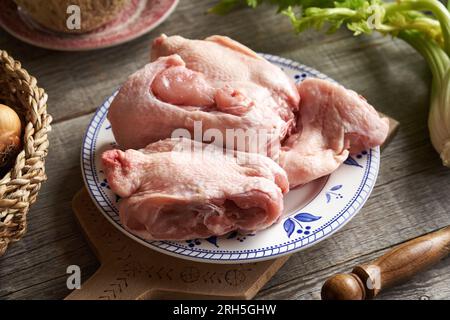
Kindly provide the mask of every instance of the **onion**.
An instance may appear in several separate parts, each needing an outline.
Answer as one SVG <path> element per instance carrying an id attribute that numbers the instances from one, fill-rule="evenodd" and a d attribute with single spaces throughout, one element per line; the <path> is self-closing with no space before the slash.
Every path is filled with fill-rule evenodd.
<path id="1" fill-rule="evenodd" d="M 0 104 L 0 168 L 10 163 L 10 162 L 17 154 L 20 148 L 21 144 L 21 122 L 19 117 L 15 111 L 9 107 L 5 105 Z"/>

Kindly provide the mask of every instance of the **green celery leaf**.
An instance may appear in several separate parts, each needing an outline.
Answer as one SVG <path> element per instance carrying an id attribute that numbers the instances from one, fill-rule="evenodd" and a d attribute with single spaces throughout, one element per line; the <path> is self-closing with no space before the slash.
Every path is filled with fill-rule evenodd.
<path id="1" fill-rule="evenodd" d="M 224 15 L 228 13 L 234 9 L 235 8 L 246 4 L 243 0 L 222 0 L 213 7 L 208 10 L 209 13 L 219 14 L 220 15 Z"/>

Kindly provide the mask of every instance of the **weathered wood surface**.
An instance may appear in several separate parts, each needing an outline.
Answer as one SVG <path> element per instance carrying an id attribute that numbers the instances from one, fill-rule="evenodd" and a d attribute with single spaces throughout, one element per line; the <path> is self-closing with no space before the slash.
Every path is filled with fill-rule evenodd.
<path id="1" fill-rule="evenodd" d="M 334 273 L 350 271 L 353 266 L 373 259 L 395 245 L 450 224 L 450 198 L 447 191 L 450 186 L 450 171 L 442 166 L 429 141 L 427 129 L 427 120 L 430 74 L 420 56 L 403 42 L 377 36 L 355 38 L 343 29 L 330 37 L 312 31 L 296 37 L 285 17 L 275 15 L 273 8 L 265 7 L 256 11 L 242 10 L 223 17 L 204 15 L 205 10 L 215 1 L 182 1 L 173 15 L 153 32 L 130 43 L 115 48 L 83 53 L 61 53 L 30 47 L 0 31 L 0 48 L 5 49 L 21 62 L 39 81 L 49 94 L 49 110 L 55 118 L 54 130 L 51 135 L 51 149 L 47 164 L 49 180 L 43 187 L 38 201 L 29 213 L 29 229 L 24 239 L 10 247 L 6 255 L 0 259 L 0 299 L 26 298 L 31 299 L 61 299 L 69 293 L 66 287 L 66 267 L 74 263 L 81 267 L 84 279 L 90 276 L 99 265 L 87 244 L 74 219 L 70 204 L 72 196 L 83 185 L 79 165 L 79 154 L 82 136 L 94 109 L 126 79 L 127 75 L 146 63 L 151 39 L 161 33 L 180 34 L 187 37 L 200 38 L 215 33 L 228 35 L 248 45 L 257 51 L 280 55 L 310 65 L 362 94 L 381 111 L 399 120 L 401 124 L 399 133 L 383 153 L 380 174 L 374 192 L 361 212 L 345 227 L 332 237 L 309 249 L 294 255 L 256 297 L 260 299 L 318 299 L 322 283 Z M 434 268 L 415 277 L 412 281 L 382 293 L 378 299 L 450 299 L 450 259 L 447 258 Z"/>
<path id="2" fill-rule="evenodd" d="M 217 264 L 199 263 L 170 256 L 148 248 L 129 238 L 118 230 L 102 216 L 88 194 L 86 188 L 82 188 L 74 197 L 72 205 L 76 218 L 80 225 L 87 240 L 92 247 L 101 265 L 95 274 L 82 284 L 80 290 L 75 290 L 64 299 L 69 300 L 111 300 L 172 299 L 252 299 L 290 257 L 285 256 L 256 263 L 242 264 Z"/>

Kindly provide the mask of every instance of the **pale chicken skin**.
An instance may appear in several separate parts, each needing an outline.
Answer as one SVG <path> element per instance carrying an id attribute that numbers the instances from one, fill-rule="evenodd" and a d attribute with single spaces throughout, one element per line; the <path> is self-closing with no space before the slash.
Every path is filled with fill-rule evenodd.
<path id="1" fill-rule="evenodd" d="M 265 229 L 277 221 L 283 209 L 283 196 L 288 190 L 332 173 L 353 153 L 381 145 L 387 137 L 389 127 L 387 119 L 381 117 L 367 101 L 356 93 L 332 82 L 318 79 L 307 79 L 296 86 L 281 70 L 241 44 L 226 37 L 214 36 L 201 40 L 191 40 L 176 36 L 169 37 L 162 35 L 154 41 L 152 49 L 152 62 L 131 76 L 119 91 L 110 108 L 108 116 L 116 140 L 122 150 L 106 151 L 102 157 L 105 172 L 112 190 L 122 198 L 119 205 L 121 222 L 131 232 L 143 238 L 153 240 L 182 240 L 223 235 L 233 230 L 254 231 Z M 230 140 L 228 130 L 255 136 L 267 135 L 266 148 L 261 152 L 260 145 L 254 148 L 255 139 L 250 139 L 245 145 L 235 144 L 236 137 Z M 200 137 L 196 136 L 195 127 L 200 122 Z M 189 139 L 178 138 L 188 132 Z M 193 147 L 204 152 L 192 152 Z"/>
<path id="2" fill-rule="evenodd" d="M 173 136 L 176 130 L 185 129 L 197 140 L 212 142 L 201 135 L 210 128 L 219 131 L 225 142 L 225 147 L 232 148 L 242 151 L 251 151 L 249 145 L 229 144 L 234 139 L 226 140 L 227 129 L 242 130 L 255 140 L 268 141 L 265 145 L 258 146 L 258 149 L 268 149 L 278 151 L 281 141 L 293 130 L 295 123 L 294 112 L 298 109 L 299 95 L 292 80 L 287 77 L 279 68 L 271 64 L 246 47 L 226 37 L 215 36 L 202 40 L 189 40 L 178 36 L 170 37 L 162 36 L 155 40 L 152 48 L 153 62 L 129 77 L 128 81 L 122 86 L 110 107 L 108 116 L 116 140 L 122 148 L 142 148 L 150 143 Z M 195 122 L 202 124 L 200 140 L 194 136 Z"/>
<path id="3" fill-rule="evenodd" d="M 170 36 L 162 35 L 155 39 L 152 46 L 151 55 L 152 62 L 153 61 L 163 56 L 169 56 L 173 54 L 178 54 L 186 64 L 187 68 L 199 72 L 209 79 L 220 82 L 249 82 L 257 85 L 270 91 L 272 96 L 276 101 L 276 108 L 281 117 L 287 122 L 294 119 L 294 112 L 298 109 L 299 99 L 299 95 L 294 84 L 279 67 L 272 64 L 247 47 L 238 42 L 233 40 L 228 37 L 216 35 L 208 37 L 204 40 L 192 40 L 184 38 L 180 36 Z"/>
<path id="4" fill-rule="evenodd" d="M 197 238 L 204 238 L 214 235 L 222 235 L 234 230 L 253 231 L 264 229 L 276 222 L 283 209 L 283 194 L 288 191 L 289 185 L 286 174 L 275 162 L 268 158 L 257 154 L 234 152 L 227 154 L 224 149 L 181 138 L 182 139 L 168 139 L 154 143 L 141 150 L 112 150 L 104 152 L 102 160 L 105 173 L 112 190 L 122 198 L 119 204 L 121 222 L 130 232 L 145 239 L 172 240 L 183 240 Z"/>
<path id="5" fill-rule="evenodd" d="M 121 147 L 137 149 L 145 147 L 147 144 L 171 137 L 178 137 L 180 130 L 188 131 L 180 136 L 194 138 L 199 141 L 210 142 L 215 139 L 208 139 L 207 130 L 214 130 L 219 138 L 226 142 L 227 130 L 243 130 L 243 135 L 248 135 L 254 140 L 258 139 L 262 132 L 266 133 L 265 138 L 266 144 L 261 143 L 261 148 L 267 149 L 267 145 L 279 146 L 282 138 L 293 124 L 284 121 L 276 112 L 276 104 L 269 91 L 250 82 L 213 83 L 205 78 L 200 74 L 186 68 L 182 59 L 177 54 L 166 57 L 162 57 L 132 75 L 122 87 L 112 103 L 108 113 L 108 117 L 116 140 Z M 227 143 L 227 147 L 243 151 L 249 151 L 253 146 L 248 143 L 242 144 L 234 143 L 234 147 Z M 200 128 L 196 134 L 196 125 Z"/>
<path id="6" fill-rule="evenodd" d="M 287 172 L 291 188 L 306 183 L 333 172 L 345 161 L 350 153 L 357 153 L 370 148 L 381 145 L 387 137 L 389 126 L 388 119 L 380 117 L 374 108 L 355 92 L 347 89 L 340 85 L 322 79 L 307 79 L 297 85 L 301 99 L 297 127 L 298 132 L 291 135 L 283 145 L 280 155 L 279 164 Z"/>

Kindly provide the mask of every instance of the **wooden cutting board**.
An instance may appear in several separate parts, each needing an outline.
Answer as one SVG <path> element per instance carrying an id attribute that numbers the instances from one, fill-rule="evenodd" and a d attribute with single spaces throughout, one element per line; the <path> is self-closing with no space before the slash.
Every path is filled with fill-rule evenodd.
<path id="1" fill-rule="evenodd" d="M 112 225 L 97 209 L 84 188 L 73 198 L 73 208 L 80 225 L 99 260 L 101 265 L 97 272 L 87 281 L 81 285 L 81 289 L 73 291 L 66 299 L 162 299 L 166 298 L 181 299 L 191 298 L 230 299 L 251 299 L 265 283 L 269 280 L 288 258 L 287 256 L 272 260 L 262 262 L 246 264 L 231 264 L 223 265 L 194 262 L 173 257 L 150 249 L 130 239 Z"/>
<path id="2" fill-rule="evenodd" d="M 73 198 L 73 209 L 81 228 L 100 262 L 101 266 L 93 276 L 81 285 L 81 289 L 75 290 L 65 298 L 70 300 L 87 299 L 236 299 L 252 299 L 288 259 L 290 255 L 271 260 L 246 264 L 211 264 L 194 262 L 173 257 L 150 249 L 130 239 L 114 227 L 97 209 L 84 188 Z M 390 119 L 390 134 L 385 146 L 398 128 L 398 121 Z"/>

